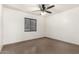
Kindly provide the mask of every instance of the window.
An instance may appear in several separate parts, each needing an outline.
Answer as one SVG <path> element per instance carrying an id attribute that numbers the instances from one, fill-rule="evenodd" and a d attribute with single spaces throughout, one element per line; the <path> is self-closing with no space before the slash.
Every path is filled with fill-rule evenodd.
<path id="1" fill-rule="evenodd" d="M 37 20 L 36 19 L 26 18 L 25 19 L 24 28 L 24 32 L 30 32 L 37 31 L 36 24 L 37 26 Z"/>

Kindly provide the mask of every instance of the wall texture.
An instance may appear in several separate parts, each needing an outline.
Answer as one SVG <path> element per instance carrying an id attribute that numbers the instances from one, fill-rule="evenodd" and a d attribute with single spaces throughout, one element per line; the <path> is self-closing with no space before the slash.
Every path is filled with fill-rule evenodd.
<path id="1" fill-rule="evenodd" d="M 46 26 L 47 24 L 46 29 L 46 36 L 52 38 L 58 39 L 64 41 L 77 44 L 79 45 L 79 7 L 77 8 L 75 8 L 61 13 L 49 16 L 48 18 L 47 16 Z"/>
<path id="2" fill-rule="evenodd" d="M 0 49 L 1 51 L 2 43 L 2 5 L 0 5 Z"/>
<path id="3" fill-rule="evenodd" d="M 46 36 L 47 37 L 53 38 L 68 42 L 72 43 L 77 44 L 79 45 L 79 8 L 75 8 L 64 12 L 53 15 L 46 17 L 38 16 L 31 14 L 26 13 L 19 11 L 7 8 L 4 8 L 3 11 L 4 12 L 3 15 L 3 23 L 4 21 L 3 26 L 4 30 L 3 31 L 3 44 L 8 44 L 17 42 L 27 40 L 38 38 Z M 38 31 L 36 32 L 24 32 L 24 17 L 32 18 L 37 19 L 37 24 L 38 28 L 37 26 Z"/>
<path id="4" fill-rule="evenodd" d="M 7 8 L 4 8 L 3 11 L 4 11 L 3 16 L 4 27 L 3 25 L 4 29 L 3 45 L 4 44 L 8 44 L 17 42 L 27 40 L 38 38 L 45 36 L 44 35 L 44 20 L 42 16 L 38 16 L 31 14 L 26 13 L 19 11 Z M 24 32 L 24 17 L 37 19 L 37 32 Z"/>

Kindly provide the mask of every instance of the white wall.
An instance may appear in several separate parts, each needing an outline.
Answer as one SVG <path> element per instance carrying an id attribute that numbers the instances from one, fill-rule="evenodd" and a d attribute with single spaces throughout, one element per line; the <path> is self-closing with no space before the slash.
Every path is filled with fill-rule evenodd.
<path id="1" fill-rule="evenodd" d="M 19 11 L 7 8 L 4 8 L 3 12 L 4 11 L 3 15 L 4 29 L 4 33 L 3 44 L 8 44 L 17 42 L 31 39 L 43 37 L 44 35 L 43 36 L 44 32 L 44 21 L 42 16 L 38 16 L 26 13 Z M 24 32 L 24 17 L 37 19 L 37 32 Z"/>
<path id="2" fill-rule="evenodd" d="M 4 11 L 3 15 L 3 19 L 4 25 L 3 23 L 4 27 L 3 25 L 4 30 L 3 35 L 4 33 L 3 37 L 4 35 L 3 40 L 3 44 L 8 44 L 17 42 L 21 41 L 28 40 L 36 38 L 38 38 L 46 36 L 52 38 L 58 39 L 64 41 L 72 43 L 79 44 L 79 8 L 75 8 L 61 13 L 49 16 L 50 17 L 46 17 L 38 16 L 30 14 L 15 10 L 7 8 L 4 8 L 3 13 Z M 37 27 L 38 31 L 36 32 L 24 32 L 24 17 L 32 18 L 37 19 L 38 22 L 37 23 L 38 26 Z"/>
<path id="3" fill-rule="evenodd" d="M 2 5 L 0 5 L 0 49 L 1 51 L 2 43 Z"/>
<path id="4" fill-rule="evenodd" d="M 79 45 L 79 7 L 77 8 L 76 8 L 63 12 L 58 14 L 52 15 L 48 17 L 46 23 L 47 21 L 46 26 L 47 24 L 46 33 L 47 31 L 46 36 L 48 37 L 57 39 L 68 42 L 72 43 L 77 44 Z"/>

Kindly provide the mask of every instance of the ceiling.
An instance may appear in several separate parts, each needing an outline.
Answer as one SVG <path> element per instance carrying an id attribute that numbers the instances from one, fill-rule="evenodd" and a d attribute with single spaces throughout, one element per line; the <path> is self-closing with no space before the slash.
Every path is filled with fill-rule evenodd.
<path id="1" fill-rule="evenodd" d="M 40 12 L 42 11 L 36 11 L 35 13 L 35 10 L 39 10 L 38 4 L 5 4 L 2 6 L 15 9 L 25 12 L 34 14 L 39 15 L 40 15 Z M 66 11 L 73 8 L 79 7 L 79 4 L 55 4 L 55 7 L 51 8 L 50 11 L 52 11 L 52 14 L 60 13 L 61 12 Z M 50 5 L 50 4 L 49 3 L 49 5 Z M 53 5 L 53 4 L 52 3 L 52 5 Z"/>

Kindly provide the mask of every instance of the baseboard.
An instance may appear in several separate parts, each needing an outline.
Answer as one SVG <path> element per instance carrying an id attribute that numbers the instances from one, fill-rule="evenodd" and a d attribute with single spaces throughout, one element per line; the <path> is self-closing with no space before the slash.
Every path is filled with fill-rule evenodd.
<path id="1" fill-rule="evenodd" d="M 27 40 L 22 41 L 13 43 L 2 45 L 5 46 L 13 44 L 20 43 L 27 41 L 35 40 L 43 38 L 47 38 L 53 40 L 60 42 L 62 42 L 68 44 L 75 45 L 79 46 L 78 44 L 73 43 L 61 40 L 49 37 L 42 37 L 38 38 Z"/>
<path id="2" fill-rule="evenodd" d="M 73 45 L 75 45 L 79 46 L 79 44 L 74 44 L 76 43 L 69 42 L 62 40 L 57 39 L 49 37 L 44 37 L 46 38 L 54 40 L 65 43 Z"/>
<path id="3" fill-rule="evenodd" d="M 12 43 L 2 45 L 5 46 L 13 44 L 20 43 L 27 41 L 35 40 L 43 38 L 46 38 L 44 37 L 39 37 L 41 38 L 36 38 L 27 40 L 19 41 Z"/>

